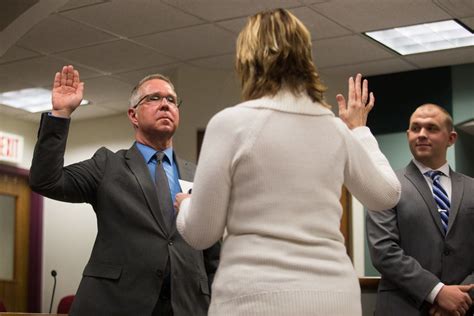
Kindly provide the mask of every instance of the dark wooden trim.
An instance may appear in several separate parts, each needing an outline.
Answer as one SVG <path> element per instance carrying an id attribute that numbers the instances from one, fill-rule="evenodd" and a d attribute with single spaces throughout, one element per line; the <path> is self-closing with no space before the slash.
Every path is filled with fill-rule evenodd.
<path id="1" fill-rule="evenodd" d="M 380 277 L 360 277 L 359 280 L 360 286 L 362 290 L 371 290 L 376 291 L 378 287 L 380 281 Z"/>
<path id="2" fill-rule="evenodd" d="M 41 195 L 31 192 L 30 199 L 30 216 L 29 239 L 28 273 L 28 279 L 29 283 L 28 290 L 28 312 L 41 312 L 42 282 L 42 269 L 43 247 L 43 198 Z M 0 163 L 0 174 L 6 174 L 12 176 L 16 176 L 24 178 L 28 181 L 29 175 L 29 170 L 24 169 L 13 166 Z"/>
<path id="3" fill-rule="evenodd" d="M 30 201 L 30 223 L 29 242 L 30 246 L 29 253 L 29 266 L 28 270 L 29 274 L 28 301 L 28 312 L 41 312 L 42 288 L 42 269 L 43 247 L 43 197 L 37 193 L 31 192 Z"/>
<path id="4" fill-rule="evenodd" d="M 20 168 L 0 163 L 0 173 L 2 174 L 6 174 L 14 176 L 19 176 L 28 179 L 29 173 L 29 171 L 25 169 Z"/>

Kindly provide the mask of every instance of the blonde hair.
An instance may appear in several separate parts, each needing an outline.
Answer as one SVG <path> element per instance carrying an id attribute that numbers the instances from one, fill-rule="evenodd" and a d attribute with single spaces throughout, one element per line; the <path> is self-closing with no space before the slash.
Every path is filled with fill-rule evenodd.
<path id="1" fill-rule="evenodd" d="M 306 92 L 314 102 L 319 102 L 328 107 L 324 100 L 324 92 L 326 88 L 321 82 L 320 78 L 312 59 L 311 37 L 309 32 L 302 22 L 287 10 L 281 9 L 276 9 L 269 11 L 262 12 L 250 17 L 246 25 L 240 33 L 237 40 L 236 69 L 241 81 L 242 95 L 244 100 L 256 99 L 268 95 L 274 96 L 283 86 L 296 95 Z"/>

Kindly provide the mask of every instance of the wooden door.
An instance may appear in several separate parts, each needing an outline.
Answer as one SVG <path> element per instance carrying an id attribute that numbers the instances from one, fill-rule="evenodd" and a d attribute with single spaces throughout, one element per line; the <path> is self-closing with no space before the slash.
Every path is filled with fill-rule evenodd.
<path id="1" fill-rule="evenodd" d="M 5 174 L 0 174 L 0 195 L 9 200 L 13 200 L 13 217 L 12 226 L 13 236 L 12 240 L 13 246 L 13 271 L 11 277 L 0 280 L 0 298 L 4 303 L 9 312 L 23 312 L 27 311 L 28 285 L 28 270 L 30 215 L 30 190 L 26 179 L 23 177 Z M 5 211 L 0 208 L 0 212 Z M 0 231 L 0 239 L 2 233 Z"/>
<path id="2" fill-rule="evenodd" d="M 347 253 L 352 261 L 353 259 L 352 234 L 352 227 L 351 223 L 352 221 L 351 216 L 352 212 L 351 195 L 347 189 L 344 186 L 342 189 L 341 197 L 340 201 L 343 208 L 343 212 L 341 220 L 340 229 L 345 239 L 345 244 Z"/>

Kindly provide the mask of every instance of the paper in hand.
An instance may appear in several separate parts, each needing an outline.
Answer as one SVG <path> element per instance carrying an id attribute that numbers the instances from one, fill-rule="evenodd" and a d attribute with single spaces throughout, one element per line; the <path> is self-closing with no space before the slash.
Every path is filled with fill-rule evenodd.
<path id="1" fill-rule="evenodd" d="M 193 185 L 193 182 L 191 182 L 184 180 L 179 179 L 179 183 L 183 193 L 191 193 Z"/>

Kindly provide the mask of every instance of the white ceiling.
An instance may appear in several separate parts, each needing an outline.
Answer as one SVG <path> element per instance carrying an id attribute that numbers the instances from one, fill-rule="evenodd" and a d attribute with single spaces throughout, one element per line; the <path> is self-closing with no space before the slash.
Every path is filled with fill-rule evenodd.
<path id="1" fill-rule="evenodd" d="M 86 97 L 93 103 L 80 109 L 74 119 L 84 119 L 123 113 L 127 103 L 129 92 L 138 79 L 147 74 L 184 65 L 232 70 L 236 36 L 244 24 L 247 16 L 264 9 L 279 7 L 287 8 L 303 21 L 312 33 L 314 57 L 323 78 L 345 76 L 358 72 L 371 75 L 474 62 L 474 47 L 402 57 L 363 36 L 361 32 L 386 28 L 456 18 L 474 30 L 474 0 L 117 0 L 113 1 L 99 0 L 42 0 L 34 7 L 11 23 L 0 35 L 0 40 L 10 45 L 3 47 L 4 54 L 0 56 L 0 91 L 39 86 L 49 88 L 55 72 L 65 64 L 73 64 L 80 70 L 82 79 L 87 83 Z M 0 105 L 0 115 L 35 121 L 39 119 L 39 114 L 30 114 Z"/>

